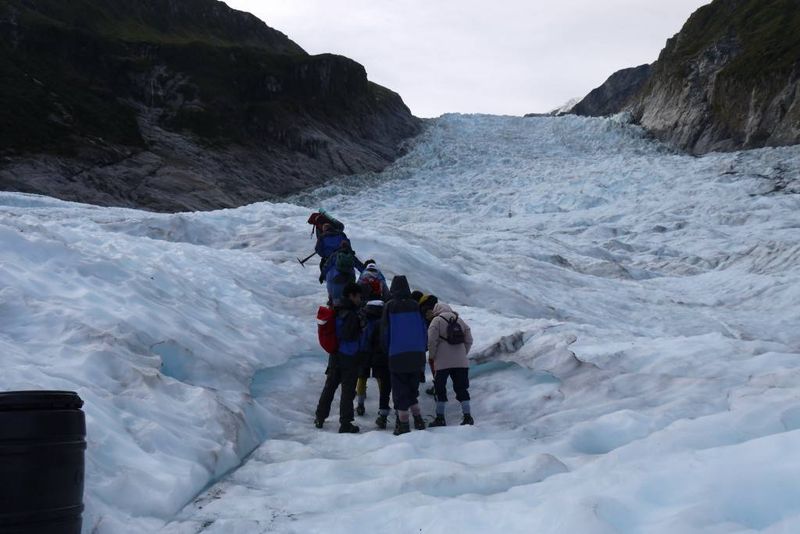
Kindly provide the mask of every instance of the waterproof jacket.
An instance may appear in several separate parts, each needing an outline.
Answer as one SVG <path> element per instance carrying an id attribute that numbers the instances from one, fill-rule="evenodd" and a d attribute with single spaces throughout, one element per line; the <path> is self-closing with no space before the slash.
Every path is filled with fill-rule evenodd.
<path id="1" fill-rule="evenodd" d="M 360 345 L 361 359 L 362 365 L 369 367 L 380 367 L 384 368 L 388 367 L 388 361 L 381 340 L 380 329 L 384 305 L 383 301 L 378 300 L 368 302 L 362 312 L 362 329 Z"/>
<path id="2" fill-rule="evenodd" d="M 334 268 L 329 270 L 326 275 L 326 286 L 331 305 L 338 306 L 343 303 L 343 292 L 347 284 L 355 281 L 355 275 L 352 273 L 349 274 L 341 272 Z"/>
<path id="3" fill-rule="evenodd" d="M 336 306 L 336 333 L 339 344 L 339 348 L 336 354 L 337 364 L 341 366 L 350 366 L 358 364 L 359 352 L 361 333 L 361 321 L 356 306 L 349 301 L 345 301 L 340 305 Z"/>
<path id="4" fill-rule="evenodd" d="M 315 247 L 315 251 L 323 262 L 339 249 L 342 243 L 343 242 L 349 240 L 343 231 L 335 229 L 331 229 L 320 236 Z"/>
<path id="5" fill-rule="evenodd" d="M 360 276 L 357 283 L 368 293 L 368 298 L 371 300 L 375 299 L 386 300 L 389 298 L 389 289 L 385 277 L 381 271 L 371 264 L 372 265 L 367 266 Z M 374 287 L 379 285 L 380 289 L 377 293 L 374 288 Z"/>
<path id="6" fill-rule="evenodd" d="M 447 304 L 437 303 L 433 309 L 434 317 L 428 329 L 428 343 L 429 359 L 434 361 L 436 371 L 455 368 L 469 368 L 468 354 L 473 344 L 473 339 L 470 328 Z M 446 339 L 447 335 L 448 322 L 453 320 L 458 321 L 464 333 L 465 339 L 464 344 L 454 345 L 449 344 Z"/>
<path id="7" fill-rule="evenodd" d="M 423 371 L 425 365 L 426 339 L 426 327 L 419 310 L 418 304 L 411 298 L 409 285 L 405 276 L 397 276 L 393 279 L 390 291 L 390 299 L 384 307 L 381 329 L 382 340 L 388 359 L 390 371 L 394 373 L 414 373 Z"/>

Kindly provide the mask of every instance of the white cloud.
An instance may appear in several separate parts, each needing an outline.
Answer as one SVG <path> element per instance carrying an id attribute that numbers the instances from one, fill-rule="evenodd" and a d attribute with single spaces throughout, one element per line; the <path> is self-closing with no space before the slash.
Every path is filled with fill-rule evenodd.
<path id="1" fill-rule="evenodd" d="M 676 33 L 691 13 L 709 0 L 562 0 L 555 2 L 508 0 L 226 0 L 232 7 L 254 13 L 271 26 L 285 33 L 310 53 L 332 52 L 348 56 L 365 65 L 371 79 L 400 93 L 416 115 L 433 116 L 452 111 L 515 114 L 553 109 L 572 97 L 584 95 L 617 69 L 655 61 L 667 38 Z"/>

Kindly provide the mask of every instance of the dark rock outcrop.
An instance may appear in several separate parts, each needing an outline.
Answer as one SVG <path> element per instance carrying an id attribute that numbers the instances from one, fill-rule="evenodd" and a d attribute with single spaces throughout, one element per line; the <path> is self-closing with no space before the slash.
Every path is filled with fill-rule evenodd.
<path id="1" fill-rule="evenodd" d="M 652 68 L 648 63 L 637 67 L 620 70 L 612 75 L 599 87 L 590 92 L 584 99 L 579 102 L 571 109 L 570 113 L 583 116 L 605 116 L 619 113 L 626 109 L 632 99 L 650 79 Z"/>
<path id="2" fill-rule="evenodd" d="M 0 0 L 0 169 L 1 189 L 45 194 L 76 201 L 168 211 L 232 207 L 274 197 L 319 184 L 336 175 L 380 170 L 401 154 L 404 141 L 418 133 L 421 127 L 397 94 L 368 81 L 364 68 L 350 59 L 333 55 L 308 56 L 300 47 L 253 16 L 233 10 L 217 0 L 69 0 Z"/>
<path id="3" fill-rule="evenodd" d="M 610 83 L 617 75 L 589 96 L 590 105 L 579 104 L 573 111 L 580 114 L 601 115 L 624 111 L 630 111 L 634 119 L 658 138 L 686 151 L 701 153 L 786 145 L 800 143 L 800 0 L 715 0 L 694 13 L 676 36 L 669 40 L 642 86 L 630 96 L 627 84 Z"/>

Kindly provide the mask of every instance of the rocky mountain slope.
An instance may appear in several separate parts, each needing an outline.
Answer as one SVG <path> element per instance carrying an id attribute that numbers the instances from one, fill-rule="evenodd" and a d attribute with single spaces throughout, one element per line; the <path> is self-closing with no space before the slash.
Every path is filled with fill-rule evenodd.
<path id="1" fill-rule="evenodd" d="M 632 97 L 625 98 L 622 90 L 619 98 L 609 98 L 617 105 L 589 110 L 591 115 L 602 115 L 626 110 L 632 112 L 634 119 L 658 137 L 682 149 L 696 153 L 787 145 L 800 143 L 800 3 L 796 0 L 716 0 L 694 13 L 679 33 L 668 41 L 646 82 Z"/>
<path id="2" fill-rule="evenodd" d="M 364 67 L 349 59 L 333 55 L 311 56 L 285 36 L 251 15 L 239 12 L 216 0 L 143 0 L 135 2 L 116 0 L 0 0 L 0 185 L 2 189 L 45 194 L 69 200 L 167 211 L 206 209 L 239 206 L 316 185 L 336 175 L 380 170 L 401 154 L 403 142 L 419 132 L 420 125 L 397 94 L 368 81 Z"/>
<path id="3" fill-rule="evenodd" d="M 640 66 L 621 70 L 613 74 L 599 87 L 590 92 L 587 96 L 571 108 L 570 112 L 577 115 L 586 116 L 604 116 L 617 113 L 628 105 L 633 97 L 637 95 L 644 85 L 649 81 L 652 71 L 652 65 L 646 64 Z"/>

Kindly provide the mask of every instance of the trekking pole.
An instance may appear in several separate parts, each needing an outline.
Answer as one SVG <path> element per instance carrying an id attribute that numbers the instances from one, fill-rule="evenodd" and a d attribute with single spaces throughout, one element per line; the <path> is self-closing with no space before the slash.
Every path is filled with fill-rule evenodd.
<path id="1" fill-rule="evenodd" d="M 313 253 L 304 259 L 302 260 L 298 258 L 297 259 L 301 266 L 305 267 L 305 263 L 315 256 L 316 254 L 316 252 Z"/>

